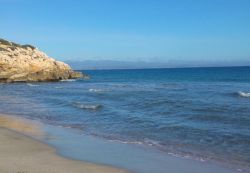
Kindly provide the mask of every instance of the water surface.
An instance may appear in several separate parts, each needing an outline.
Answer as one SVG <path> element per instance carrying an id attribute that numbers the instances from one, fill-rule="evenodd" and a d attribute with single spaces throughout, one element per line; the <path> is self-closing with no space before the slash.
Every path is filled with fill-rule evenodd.
<path id="1" fill-rule="evenodd" d="M 19 115 L 27 118 L 41 121 L 52 125 L 76 129 L 86 134 L 124 143 L 138 144 L 153 147 L 162 152 L 171 153 L 182 156 L 189 156 L 201 160 L 213 160 L 246 168 L 250 168 L 250 67 L 229 67 L 225 68 L 193 68 L 126 70 L 106 70 L 84 71 L 91 76 L 91 80 L 64 81 L 57 83 L 34 83 L 4 84 L 0 85 L 0 112 Z"/>

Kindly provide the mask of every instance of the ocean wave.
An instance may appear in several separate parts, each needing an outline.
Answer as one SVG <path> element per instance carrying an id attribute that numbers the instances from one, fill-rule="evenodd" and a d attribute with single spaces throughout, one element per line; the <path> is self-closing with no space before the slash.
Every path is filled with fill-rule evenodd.
<path id="1" fill-rule="evenodd" d="M 142 141 L 138 141 L 128 140 L 123 139 L 125 140 L 117 139 L 108 139 L 109 141 L 121 143 L 126 144 L 133 144 L 142 145 L 153 146 L 157 147 L 161 146 L 160 142 L 159 141 L 151 140 L 146 138 Z"/>
<path id="2" fill-rule="evenodd" d="M 192 153 L 181 152 L 177 150 L 173 150 L 173 148 L 168 146 L 168 147 L 163 144 L 162 145 L 160 141 L 157 141 L 145 138 L 143 141 L 133 141 L 117 139 L 108 139 L 109 141 L 114 142 L 125 144 L 138 145 L 142 145 L 150 147 L 153 147 L 161 151 L 164 151 L 169 155 L 180 158 L 193 159 L 202 162 L 206 162 L 208 159 L 204 157 L 196 155 L 190 154 Z"/>
<path id="3" fill-rule="evenodd" d="M 103 106 L 99 104 L 92 104 L 88 103 L 74 102 L 73 105 L 74 107 L 82 109 L 91 110 L 97 110 L 102 108 Z"/>
<path id="4" fill-rule="evenodd" d="M 64 79 L 59 81 L 64 82 L 75 82 L 77 80 L 75 79 L 65 79 L 67 80 Z"/>
<path id="5" fill-rule="evenodd" d="M 159 141 L 157 141 L 149 139 L 146 138 L 144 141 L 144 143 L 150 146 L 153 146 L 160 147 L 161 145 Z"/>
<path id="6" fill-rule="evenodd" d="M 109 141 L 114 142 L 116 142 L 124 144 L 133 144 L 142 145 L 143 143 L 144 142 L 136 141 L 126 141 L 114 139 L 109 139 Z"/>
<path id="7" fill-rule="evenodd" d="M 247 98 L 250 98 L 250 93 L 246 93 L 246 92 L 239 91 L 238 94 L 239 96 Z"/>
<path id="8" fill-rule="evenodd" d="M 105 92 L 107 90 L 99 89 L 92 89 L 92 88 L 87 91 L 92 92 Z"/>
<path id="9" fill-rule="evenodd" d="M 38 86 L 40 85 L 30 84 L 32 83 L 27 83 L 28 86 L 33 87 Z"/>
<path id="10" fill-rule="evenodd" d="M 63 87 L 58 87 L 60 86 L 56 87 L 54 88 L 56 89 L 63 89 Z"/>

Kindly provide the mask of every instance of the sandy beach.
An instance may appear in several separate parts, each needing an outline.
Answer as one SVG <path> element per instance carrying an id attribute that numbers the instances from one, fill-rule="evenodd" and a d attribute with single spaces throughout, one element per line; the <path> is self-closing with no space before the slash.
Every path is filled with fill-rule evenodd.
<path id="1" fill-rule="evenodd" d="M 128 172 L 121 169 L 111 167 L 107 166 L 99 165 L 78 161 L 68 159 L 61 157 L 57 155 L 55 149 L 43 143 L 24 135 L 28 133 L 33 134 L 41 135 L 42 134 L 36 126 L 14 118 L 8 118 L 10 117 L 0 115 L 0 172 L 3 173 L 123 173 Z"/>

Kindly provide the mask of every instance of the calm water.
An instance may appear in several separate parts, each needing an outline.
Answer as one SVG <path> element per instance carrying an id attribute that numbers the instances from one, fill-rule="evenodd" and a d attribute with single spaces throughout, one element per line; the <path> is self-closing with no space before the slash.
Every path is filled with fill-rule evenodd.
<path id="1" fill-rule="evenodd" d="M 5 84 L 0 85 L 0 112 L 14 114 L 58 126 L 77 129 L 84 133 L 124 143 L 135 143 L 154 147 L 164 152 L 172 153 L 183 156 L 189 156 L 205 160 L 216 160 L 250 168 L 250 67 L 235 67 L 233 68 L 198 68 L 164 69 L 124 70 L 110 70 L 84 71 L 93 78 L 89 80 L 65 81 L 57 83 Z"/>

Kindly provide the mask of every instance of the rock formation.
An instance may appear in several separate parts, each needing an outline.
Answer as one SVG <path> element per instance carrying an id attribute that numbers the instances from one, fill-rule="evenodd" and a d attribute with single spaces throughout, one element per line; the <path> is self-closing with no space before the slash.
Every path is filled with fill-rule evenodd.
<path id="1" fill-rule="evenodd" d="M 70 66 L 64 63 L 51 58 L 41 51 L 39 51 L 36 47 L 29 45 L 22 45 L 7 41 L 3 39 L 0 39 L 0 82 L 32 82 L 51 81 L 55 81 L 85 77 L 82 73 L 73 71 Z"/>

